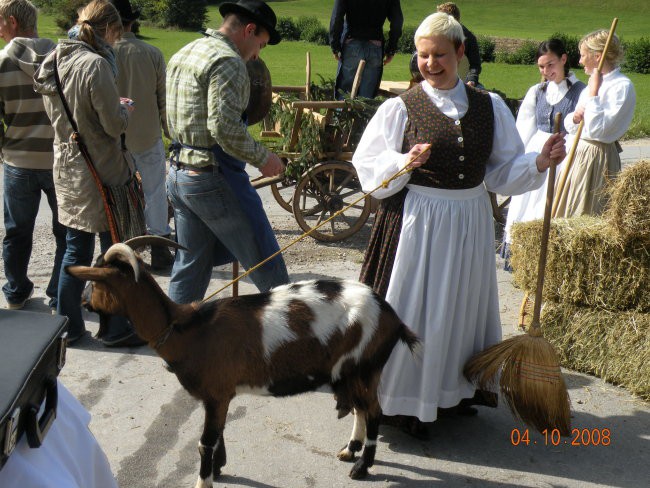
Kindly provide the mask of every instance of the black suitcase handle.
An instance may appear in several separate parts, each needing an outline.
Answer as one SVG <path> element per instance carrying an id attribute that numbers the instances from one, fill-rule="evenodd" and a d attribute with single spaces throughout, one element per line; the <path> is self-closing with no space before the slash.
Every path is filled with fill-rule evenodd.
<path id="1" fill-rule="evenodd" d="M 37 448 L 41 446 L 46 435 L 56 416 L 58 396 L 57 382 L 56 378 L 49 378 L 46 382 L 46 391 L 45 408 L 41 417 L 38 418 L 39 406 L 30 406 L 27 412 L 25 430 L 27 438 L 28 444 L 31 448 Z"/>

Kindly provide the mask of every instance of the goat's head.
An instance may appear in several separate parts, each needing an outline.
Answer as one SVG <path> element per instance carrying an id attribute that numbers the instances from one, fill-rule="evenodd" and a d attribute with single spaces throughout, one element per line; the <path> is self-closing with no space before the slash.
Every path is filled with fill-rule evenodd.
<path id="1" fill-rule="evenodd" d="M 141 277 L 146 272 L 142 261 L 134 250 L 149 245 L 161 245 L 168 246 L 178 249 L 186 249 L 173 241 L 157 236 L 142 236 L 120 243 L 115 244 L 108 249 L 105 254 L 99 256 L 93 267 L 81 266 L 66 266 L 65 271 L 81 280 L 89 282 L 82 295 L 82 306 L 91 311 L 99 313 L 126 315 L 126 301 L 120 298 L 137 284 Z"/>

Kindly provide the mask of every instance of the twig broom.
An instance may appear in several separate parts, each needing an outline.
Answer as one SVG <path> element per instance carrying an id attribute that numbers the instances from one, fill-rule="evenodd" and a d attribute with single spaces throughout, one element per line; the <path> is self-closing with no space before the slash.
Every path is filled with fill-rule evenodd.
<path id="1" fill-rule="evenodd" d="M 542 335 L 540 320 L 545 267 L 547 255 L 555 180 L 556 165 L 553 161 L 549 168 L 545 209 L 542 233 L 533 319 L 526 333 L 505 340 L 473 356 L 466 364 L 464 370 L 464 375 L 478 387 L 486 390 L 495 385 L 498 379 L 501 392 L 513 414 L 525 423 L 534 427 L 539 431 L 557 429 L 563 435 L 570 435 L 570 402 L 566 386 L 560 370 L 558 357 L 553 347 Z M 554 132 L 559 132 L 561 113 L 555 116 Z"/>

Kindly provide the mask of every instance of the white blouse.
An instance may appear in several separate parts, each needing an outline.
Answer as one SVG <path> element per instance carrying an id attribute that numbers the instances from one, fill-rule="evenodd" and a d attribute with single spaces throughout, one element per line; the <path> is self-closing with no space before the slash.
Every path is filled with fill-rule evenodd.
<path id="1" fill-rule="evenodd" d="M 382 104 L 368 124 L 354 154 L 352 163 L 355 167 L 364 191 L 369 191 L 374 189 L 401 169 L 408 163 L 408 155 L 402 153 L 402 144 L 408 117 L 406 106 L 399 96 L 388 100 Z M 515 195 L 540 187 L 544 182 L 545 174 L 538 172 L 535 161 L 538 153 L 524 154 L 524 146 L 518 134 L 512 114 L 499 95 L 490 93 L 493 105 L 494 122 L 493 146 L 487 165 L 484 181 L 488 190 L 504 195 Z M 460 120 L 467 112 L 469 104 L 464 84 L 459 80 L 455 87 L 449 90 L 439 90 L 432 87 L 425 81 L 420 84 L 433 103 L 448 117 L 454 120 Z M 380 199 L 388 197 L 398 192 L 408 184 L 410 172 L 392 181 L 388 187 L 377 190 L 373 195 Z"/>
<path id="2" fill-rule="evenodd" d="M 589 95 L 588 88 L 583 90 L 578 101 L 577 108 L 584 107 L 584 123 L 581 138 L 606 143 L 612 143 L 621 138 L 627 130 L 633 118 L 636 99 L 635 89 L 631 81 L 618 68 L 602 76 L 604 77 L 597 96 L 593 97 Z M 573 113 L 569 113 L 565 120 L 565 127 L 570 133 L 575 134 L 579 124 L 573 123 Z"/>
<path id="3" fill-rule="evenodd" d="M 523 143 L 527 147 L 531 139 L 537 133 L 536 111 L 537 95 L 541 82 L 530 87 L 523 100 L 519 110 L 516 122 L 516 126 Z M 567 83 L 567 78 L 572 84 L 579 81 L 573 73 L 570 73 L 568 77 L 564 79 L 559 83 L 549 82 L 546 88 L 545 93 L 546 102 L 550 105 L 554 105 L 561 101 L 568 91 L 570 87 Z"/>

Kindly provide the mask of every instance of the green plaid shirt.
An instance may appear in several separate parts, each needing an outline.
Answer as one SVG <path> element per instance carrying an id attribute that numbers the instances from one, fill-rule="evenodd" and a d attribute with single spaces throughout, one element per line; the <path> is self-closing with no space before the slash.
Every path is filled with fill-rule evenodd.
<path id="1" fill-rule="evenodd" d="M 167 67 L 166 88 L 167 119 L 171 138 L 183 144 L 200 148 L 209 148 L 218 143 L 229 155 L 258 167 L 265 164 L 269 151 L 251 137 L 241 118 L 247 106 L 250 93 L 250 83 L 245 63 L 233 42 L 226 36 L 212 29 L 206 29 L 206 36 L 186 45 L 172 57 Z M 182 148 L 179 161 L 187 165 L 204 166 L 215 164 L 215 158 L 209 149 L 192 149 Z"/>

